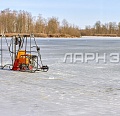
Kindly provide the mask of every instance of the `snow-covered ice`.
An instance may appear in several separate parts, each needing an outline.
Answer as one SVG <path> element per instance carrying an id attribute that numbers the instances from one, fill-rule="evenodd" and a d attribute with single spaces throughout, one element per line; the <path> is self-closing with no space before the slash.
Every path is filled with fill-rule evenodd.
<path id="1" fill-rule="evenodd" d="M 37 39 L 38 44 L 41 48 L 41 51 L 43 62 L 46 66 L 46 63 L 50 68 L 48 72 L 37 72 L 35 73 L 19 72 L 7 70 L 0 70 L 0 116 L 119 116 L 120 114 L 120 63 L 113 63 L 107 62 L 105 65 L 103 62 L 97 63 L 93 62 L 87 63 L 70 63 L 68 62 L 64 63 L 63 61 L 65 53 L 89 53 L 89 52 L 93 53 L 98 52 L 102 54 L 105 53 L 120 53 L 120 38 L 115 39 L 115 38 L 111 39 L 99 38 L 90 39 L 86 38 L 78 39 L 48 39 L 50 38 L 44 39 Z M 9 62 L 7 55 L 5 53 L 4 63 Z"/>

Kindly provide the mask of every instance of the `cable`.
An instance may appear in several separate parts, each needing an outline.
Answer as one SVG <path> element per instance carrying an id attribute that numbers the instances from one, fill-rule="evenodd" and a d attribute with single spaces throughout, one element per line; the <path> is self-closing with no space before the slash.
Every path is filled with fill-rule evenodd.
<path id="1" fill-rule="evenodd" d="M 11 59 L 12 60 L 11 52 L 10 52 L 8 43 L 6 37 L 5 38 L 6 42 L 9 52 Z"/>

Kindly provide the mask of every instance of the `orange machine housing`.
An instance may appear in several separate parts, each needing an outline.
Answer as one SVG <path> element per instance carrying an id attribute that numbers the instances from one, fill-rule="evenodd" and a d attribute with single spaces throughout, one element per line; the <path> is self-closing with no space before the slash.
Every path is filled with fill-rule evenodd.
<path id="1" fill-rule="evenodd" d="M 20 70 L 20 66 L 19 68 L 20 64 L 24 64 L 27 65 L 29 64 L 29 58 L 27 58 L 31 55 L 28 54 L 27 55 L 25 50 L 20 50 L 17 54 L 17 56 L 14 62 L 14 64 L 12 70 Z"/>

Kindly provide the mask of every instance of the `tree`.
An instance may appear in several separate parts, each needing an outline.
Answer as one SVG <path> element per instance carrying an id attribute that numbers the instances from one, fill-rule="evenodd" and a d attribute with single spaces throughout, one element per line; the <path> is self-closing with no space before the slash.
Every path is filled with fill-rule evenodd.
<path id="1" fill-rule="evenodd" d="M 100 34 L 101 32 L 101 22 L 99 21 L 98 20 L 95 24 L 95 26 L 96 34 Z"/>
<path id="2" fill-rule="evenodd" d="M 59 18 L 53 17 L 49 19 L 48 18 L 47 30 L 47 34 L 55 34 L 59 32 L 59 24 L 58 19 Z"/>
<path id="3" fill-rule="evenodd" d="M 118 34 L 120 37 L 120 21 L 118 24 Z"/>
<path id="4" fill-rule="evenodd" d="M 46 28 L 45 19 L 40 15 L 39 15 L 36 21 L 35 28 L 36 32 L 39 33 L 45 33 L 45 26 Z"/>

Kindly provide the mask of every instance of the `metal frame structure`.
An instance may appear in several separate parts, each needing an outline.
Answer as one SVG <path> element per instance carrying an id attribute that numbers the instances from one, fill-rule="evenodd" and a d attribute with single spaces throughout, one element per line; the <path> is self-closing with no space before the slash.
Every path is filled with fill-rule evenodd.
<path id="1" fill-rule="evenodd" d="M 41 59 L 40 48 L 41 47 L 38 47 L 36 40 L 33 34 L 29 35 L 25 34 L 27 35 L 21 35 L 17 34 L 19 35 L 12 35 L 11 38 L 10 42 L 8 43 L 6 36 L 2 35 L 0 35 L 1 39 L 1 45 L 0 43 L 1 47 L 0 46 L 1 50 L 0 56 L 1 62 L 1 69 L 6 69 L 4 68 L 9 67 L 10 70 L 18 71 L 31 72 L 42 71 L 47 72 L 49 68 L 47 65 L 44 66 Z M 11 60 L 11 64 L 7 64 L 3 65 L 3 39 L 5 39 L 8 49 Z M 33 45 L 32 41 L 33 43 L 34 41 L 34 46 L 31 45 Z M 32 49 L 35 48 L 34 50 Z"/>

